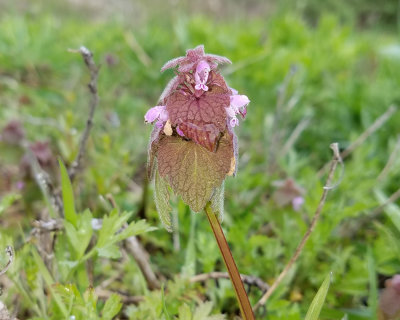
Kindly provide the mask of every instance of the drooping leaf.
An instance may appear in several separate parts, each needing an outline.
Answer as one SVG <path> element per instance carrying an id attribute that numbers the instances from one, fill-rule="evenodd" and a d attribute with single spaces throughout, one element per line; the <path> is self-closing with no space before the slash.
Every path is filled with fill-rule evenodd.
<path id="1" fill-rule="evenodd" d="M 168 136 L 164 136 L 160 141 L 157 155 L 158 169 L 161 177 L 165 178 L 176 194 L 180 195 L 185 203 L 189 205 L 194 212 L 200 212 L 211 198 L 215 191 L 222 183 L 226 175 L 230 170 L 232 155 L 233 157 L 232 137 L 229 133 L 225 132 L 219 143 L 216 152 L 211 152 L 200 145 L 193 142 L 184 140 L 180 137 Z"/>
<path id="2" fill-rule="evenodd" d="M 201 96 L 197 97 L 184 90 L 179 90 L 169 96 L 166 106 L 170 119 L 172 125 L 180 128 L 186 137 L 205 147 L 210 151 L 214 151 L 220 134 L 225 131 L 227 119 L 226 109 L 230 104 L 230 92 L 222 76 L 212 71 L 210 74 L 211 81 L 208 91 L 204 92 Z"/>
<path id="3" fill-rule="evenodd" d="M 66 221 L 70 222 L 74 227 L 77 227 L 77 222 L 78 218 L 75 209 L 74 202 L 74 198 L 72 186 L 68 174 L 67 170 L 64 164 L 60 158 L 59 162 L 61 177 L 62 193 L 64 212 Z"/>
<path id="4" fill-rule="evenodd" d="M 306 315 L 305 320 L 318 320 L 318 318 L 322 309 L 330 284 L 332 275 L 333 274 L 329 273 L 322 284 L 314 298 L 310 306 Z"/>
<path id="5" fill-rule="evenodd" d="M 216 188 L 214 193 L 211 199 L 211 208 L 214 213 L 218 215 L 218 219 L 220 223 L 223 221 L 224 213 L 224 181 L 220 186 Z"/>
<path id="6" fill-rule="evenodd" d="M 150 139 L 148 147 L 148 155 L 147 172 L 147 176 L 149 181 L 153 179 L 154 175 L 156 153 L 158 149 L 158 143 L 160 136 L 161 129 L 156 126 L 154 126 Z"/>
<path id="7" fill-rule="evenodd" d="M 162 179 L 156 169 L 155 178 L 155 190 L 154 197 L 157 210 L 160 219 L 163 225 L 167 231 L 171 232 L 173 231 L 171 217 L 171 207 L 169 201 L 169 196 L 168 185 L 163 177 Z"/>

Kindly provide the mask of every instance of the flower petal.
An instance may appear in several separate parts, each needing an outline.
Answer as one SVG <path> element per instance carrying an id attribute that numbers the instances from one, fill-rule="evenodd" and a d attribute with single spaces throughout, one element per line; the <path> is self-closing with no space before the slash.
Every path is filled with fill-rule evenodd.
<path id="1" fill-rule="evenodd" d="M 292 202 L 292 206 L 295 211 L 299 211 L 304 202 L 304 198 L 302 196 L 298 196 L 294 198 L 293 198 Z"/>
<path id="2" fill-rule="evenodd" d="M 147 111 L 144 117 L 146 122 L 148 123 L 152 123 L 153 122 L 159 117 L 161 111 L 161 107 L 163 106 L 155 106 Z"/>
<path id="3" fill-rule="evenodd" d="M 233 128 L 234 127 L 239 125 L 239 122 L 237 118 L 236 117 L 232 117 L 234 118 L 231 118 L 229 122 L 231 127 Z"/>
<path id="4" fill-rule="evenodd" d="M 235 107 L 233 108 L 238 108 L 238 109 L 247 105 L 251 102 L 250 101 L 246 95 L 231 95 L 230 98 L 231 106 Z"/>
<path id="5" fill-rule="evenodd" d="M 234 109 L 232 107 L 228 107 L 227 109 L 226 107 L 226 112 L 227 114 L 230 118 L 235 117 L 236 113 Z"/>

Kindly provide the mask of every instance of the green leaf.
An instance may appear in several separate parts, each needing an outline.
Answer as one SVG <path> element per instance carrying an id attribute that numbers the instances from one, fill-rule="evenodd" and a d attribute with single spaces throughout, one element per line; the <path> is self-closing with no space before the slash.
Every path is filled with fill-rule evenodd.
<path id="1" fill-rule="evenodd" d="M 331 273 L 326 276 L 326 277 L 319 290 L 318 291 L 311 304 L 306 315 L 305 320 L 318 320 L 318 318 L 325 300 L 330 284 L 332 275 Z"/>
<path id="2" fill-rule="evenodd" d="M 171 219 L 171 207 L 169 201 L 169 196 L 168 185 L 165 179 L 161 178 L 159 174 L 158 170 L 155 170 L 155 191 L 154 195 L 155 203 L 159 217 L 163 225 L 167 231 L 171 232 L 173 231 Z"/>
<path id="3" fill-rule="evenodd" d="M 181 320 L 192 320 L 192 314 L 190 308 L 187 304 L 184 304 L 180 306 L 178 311 L 179 313 L 178 319 Z"/>
<path id="4" fill-rule="evenodd" d="M 113 209 L 109 215 L 104 217 L 101 229 L 100 228 L 99 235 L 97 245 L 100 248 L 110 244 L 113 239 L 114 235 L 123 225 L 128 220 L 132 213 L 125 212 L 121 214 L 119 214 L 117 209 Z"/>
<path id="5" fill-rule="evenodd" d="M 20 199 L 20 195 L 16 194 L 8 194 L 3 197 L 0 202 L 0 215 L 2 215 L 8 207 L 10 207 L 16 200 Z"/>
<path id="6" fill-rule="evenodd" d="M 60 170 L 61 176 L 62 194 L 65 219 L 69 222 L 75 227 L 77 227 L 77 222 L 78 218 L 75 209 L 74 202 L 74 198 L 73 191 L 70 179 L 69 178 L 67 170 L 61 159 L 59 159 Z"/>
<path id="7" fill-rule="evenodd" d="M 171 320 L 171 318 L 167 309 L 165 301 L 165 297 L 164 286 L 162 286 L 161 291 L 162 310 L 162 314 L 165 316 L 166 320 Z"/>
<path id="8" fill-rule="evenodd" d="M 210 200 L 217 188 L 220 187 L 227 174 L 230 170 L 233 157 L 233 143 L 232 136 L 226 131 L 224 135 L 220 140 L 216 152 L 211 152 L 202 146 L 191 141 L 184 140 L 180 137 L 170 136 L 165 136 L 160 140 L 158 149 L 157 158 L 158 171 L 161 177 L 165 178 L 175 193 L 181 196 L 184 202 L 189 205 L 194 212 L 200 212 Z"/>
<path id="9" fill-rule="evenodd" d="M 121 257 L 121 254 L 118 246 L 114 244 L 111 244 L 106 246 L 98 248 L 97 251 L 99 256 L 106 258 L 113 259 L 117 259 Z"/>
<path id="10" fill-rule="evenodd" d="M 203 320 L 207 318 L 212 310 L 213 303 L 209 301 L 209 302 L 202 303 L 198 306 L 194 312 L 193 316 L 193 320 Z"/>
<path id="11" fill-rule="evenodd" d="M 57 305 L 63 314 L 65 318 L 67 317 L 68 313 L 67 309 L 62 300 L 61 296 L 55 291 L 53 287 L 55 283 L 50 273 L 45 265 L 36 248 L 31 246 L 32 250 L 31 251 L 36 265 L 47 286 L 47 288 L 54 299 Z"/>
<path id="12" fill-rule="evenodd" d="M 64 221 L 64 225 L 69 242 L 73 248 L 76 254 L 75 258 L 76 260 L 80 259 L 83 255 L 89 244 L 90 240 L 92 236 L 93 230 L 91 225 L 92 217 L 91 211 L 87 209 L 80 215 L 78 215 L 77 228 L 75 228 L 73 224 L 68 222 L 69 221 Z"/>
<path id="13" fill-rule="evenodd" d="M 120 296 L 116 294 L 113 293 L 106 302 L 103 309 L 102 314 L 102 320 L 110 320 L 115 316 L 116 316 L 121 309 L 122 305 Z"/>
<path id="14" fill-rule="evenodd" d="M 224 182 L 222 182 L 221 186 L 217 187 L 211 199 L 211 208 L 216 215 L 217 213 L 220 224 L 223 220 L 224 214 Z"/>
<path id="15" fill-rule="evenodd" d="M 156 229 L 156 228 L 150 226 L 143 220 L 135 222 L 131 222 L 125 229 L 121 230 L 121 229 L 125 224 L 128 220 L 132 213 L 126 212 L 119 214 L 117 209 L 114 209 L 109 215 L 104 217 L 102 227 L 99 232 L 99 236 L 96 245 L 96 249 L 99 255 L 104 257 L 111 258 L 119 258 L 120 256 L 119 248 L 115 244 L 131 236 L 137 235 L 146 232 L 152 231 Z"/>

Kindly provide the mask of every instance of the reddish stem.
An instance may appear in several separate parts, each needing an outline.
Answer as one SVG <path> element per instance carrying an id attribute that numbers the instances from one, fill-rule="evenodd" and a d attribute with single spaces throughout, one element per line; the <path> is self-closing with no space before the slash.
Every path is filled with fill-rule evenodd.
<path id="1" fill-rule="evenodd" d="M 209 204 L 206 205 L 205 211 L 217 242 L 232 283 L 234 287 L 237 299 L 238 300 L 242 316 L 244 320 L 254 320 L 254 316 L 247 294 L 245 290 L 238 270 L 230 250 L 222 229 L 220 224 L 216 215 L 211 208 Z"/>

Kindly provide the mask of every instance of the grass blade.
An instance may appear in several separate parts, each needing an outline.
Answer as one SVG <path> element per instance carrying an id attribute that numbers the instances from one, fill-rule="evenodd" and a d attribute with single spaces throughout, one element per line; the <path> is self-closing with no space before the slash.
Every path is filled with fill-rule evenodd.
<path id="1" fill-rule="evenodd" d="M 318 318 L 325 300 L 331 281 L 332 273 L 329 273 L 326 277 L 324 281 L 319 289 L 310 306 L 306 315 L 305 320 L 318 320 Z"/>
<path id="2" fill-rule="evenodd" d="M 76 227 L 77 227 L 77 216 L 74 205 L 74 198 L 72 186 L 71 182 L 69 178 L 67 170 L 61 159 L 59 159 L 59 163 L 61 176 L 62 192 L 63 203 L 64 209 L 65 219 Z"/>

